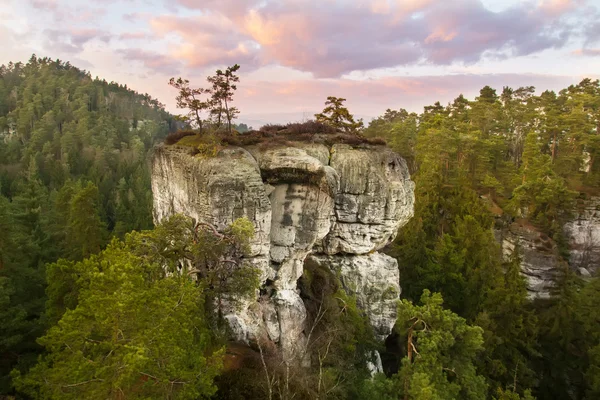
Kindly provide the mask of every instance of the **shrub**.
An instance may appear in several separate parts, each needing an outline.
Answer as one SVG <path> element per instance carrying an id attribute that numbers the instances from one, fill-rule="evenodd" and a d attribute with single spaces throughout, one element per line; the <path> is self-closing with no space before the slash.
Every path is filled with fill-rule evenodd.
<path id="1" fill-rule="evenodd" d="M 175 144 L 179 142 L 183 137 L 195 135 L 198 133 L 188 130 L 184 130 L 182 131 L 178 131 L 169 133 L 167 137 L 165 139 L 165 143 L 169 145 Z"/>
<path id="2" fill-rule="evenodd" d="M 352 146 L 369 145 L 377 146 L 386 145 L 386 141 L 380 137 L 368 138 L 358 134 L 343 132 L 329 125 L 314 121 L 309 121 L 302 123 L 290 123 L 286 125 L 276 124 L 268 124 L 257 130 L 241 133 L 235 132 L 231 134 L 225 131 L 219 130 L 210 133 L 198 134 L 192 131 L 181 131 L 170 134 L 165 141 L 166 144 L 178 144 L 194 148 L 194 154 L 202 154 L 208 156 L 214 156 L 224 146 L 237 146 L 241 147 L 258 145 L 262 150 L 285 146 L 292 146 L 293 142 L 314 143 L 319 143 L 329 146 L 336 144 L 347 144 Z"/>

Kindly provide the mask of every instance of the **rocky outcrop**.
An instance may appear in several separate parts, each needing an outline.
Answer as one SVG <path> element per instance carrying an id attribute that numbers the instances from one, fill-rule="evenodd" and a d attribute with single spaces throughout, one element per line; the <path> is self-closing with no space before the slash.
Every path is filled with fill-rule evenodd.
<path id="1" fill-rule="evenodd" d="M 382 253 L 375 252 L 367 255 L 333 255 L 313 254 L 308 257 L 318 265 L 329 268 L 339 275 L 342 286 L 347 293 L 356 297 L 357 305 L 366 311 L 378 339 L 383 341 L 390 334 L 396 320 L 397 304 L 401 289 L 399 285 L 399 272 L 397 260 Z"/>
<path id="2" fill-rule="evenodd" d="M 259 293 L 240 309 L 230 310 L 226 317 L 237 339 L 248 342 L 265 336 L 279 345 L 287 359 L 299 354 L 306 344 L 305 330 L 306 310 L 297 286 L 307 257 L 337 273 L 346 292 L 356 296 L 358 305 L 364 309 L 378 336 L 382 339 L 389 335 L 396 318 L 396 302 L 400 293 L 399 273 L 395 260 L 377 252 L 394 239 L 398 229 L 413 216 L 414 188 L 404 160 L 384 146 L 363 146 L 359 148 L 338 144 L 331 147 L 314 143 L 294 143 L 287 146 L 268 149 L 257 147 L 223 149 L 213 158 L 192 155 L 191 149 L 177 146 L 158 146 L 152 161 L 152 187 L 154 198 L 154 217 L 157 222 L 175 213 L 182 213 L 200 221 L 208 222 L 222 230 L 237 218 L 246 217 L 254 224 L 255 232 L 247 262 L 260 269 L 263 291 L 271 293 L 268 297 Z"/>
<path id="3" fill-rule="evenodd" d="M 506 228 L 501 230 L 495 230 L 496 239 L 501 245 L 503 255 L 506 260 L 510 260 L 514 253 L 517 246 L 519 248 L 518 255 L 520 258 L 521 272 L 525 278 L 530 298 L 546 298 L 550 296 L 550 290 L 552 287 L 560 261 L 557 248 L 554 242 L 546 235 L 540 232 L 534 227 L 527 224 L 514 222 Z"/>
<path id="4" fill-rule="evenodd" d="M 583 199 L 579 201 L 574 212 L 574 218 L 564 226 L 564 232 L 569 244 L 569 263 L 571 267 L 578 271 L 581 276 L 586 277 L 592 276 L 597 272 L 600 265 L 600 197 L 593 196 L 588 199 Z"/>
<path id="5" fill-rule="evenodd" d="M 528 284 L 528 290 L 531 298 L 548 298 L 559 268 L 568 266 L 584 278 L 590 277 L 596 274 L 600 266 L 600 197 L 592 197 L 585 199 L 580 199 L 572 213 L 572 218 L 563 226 L 563 233 L 566 240 L 569 257 L 567 261 L 560 255 L 557 243 L 533 226 L 523 221 L 510 224 L 502 229 L 496 229 L 494 232 L 497 240 L 501 245 L 504 258 L 508 260 L 512 255 L 516 246 L 520 249 L 519 255 L 521 259 L 521 270 Z"/>

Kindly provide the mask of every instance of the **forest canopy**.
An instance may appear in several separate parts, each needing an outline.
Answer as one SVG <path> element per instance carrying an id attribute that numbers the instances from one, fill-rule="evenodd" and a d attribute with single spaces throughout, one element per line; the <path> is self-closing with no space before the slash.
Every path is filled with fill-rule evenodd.
<path id="1" fill-rule="evenodd" d="M 243 124 L 231 126 L 238 111 L 231 103 L 238 68 L 217 72 L 206 95 L 214 94 L 210 118 L 229 132 L 218 146 L 236 146 L 295 137 L 314 141 L 316 130 L 356 147 L 387 144 L 405 158 L 416 186 L 415 216 L 401 230 L 388 252 L 398 260 L 403 291 L 393 334 L 383 344 L 376 341 L 367 319 L 353 297 L 344 292 L 338 276 L 308 263 L 298 284 L 311 316 L 310 366 L 290 368 L 261 340 L 252 348 L 228 342 L 228 329 L 220 313 L 222 304 L 235 305 L 240 296 L 258 292 L 258 271 L 241 267 L 253 229 L 248 220 L 238 220 L 223 233 L 179 215 L 154 227 L 148 158 L 151 148 L 184 126 L 155 99 L 113 82 L 98 79 L 64 61 L 33 57 L 27 62 L 0 66 L 0 395 L 23 399 L 190 398 L 243 399 L 487 399 L 494 400 L 597 399 L 600 395 L 600 333 L 599 318 L 600 282 L 596 276 L 579 276 L 579 265 L 571 265 L 564 230 L 578 203 L 600 194 L 600 82 L 588 79 L 557 92 L 538 92 L 532 87 L 494 89 L 486 85 L 472 101 L 461 95 L 445 106 L 436 102 L 419 113 L 390 109 L 364 127 L 343 104 L 346 99 L 330 96 L 316 123 L 265 126 L 256 132 Z M 559 261 L 549 298 L 533 298 L 521 270 L 522 252 L 518 246 L 503 254 L 494 233 L 519 223 L 547 237 L 546 242 Z M 381 354 L 384 373 L 375 374 L 367 367 L 375 362 L 375 350 Z M 172 81 L 180 90 L 189 88 L 189 81 Z"/>

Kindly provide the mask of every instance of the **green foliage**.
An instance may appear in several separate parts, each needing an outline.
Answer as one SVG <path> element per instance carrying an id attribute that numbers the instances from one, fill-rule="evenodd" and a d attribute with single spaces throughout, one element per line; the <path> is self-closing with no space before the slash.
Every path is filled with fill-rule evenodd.
<path id="1" fill-rule="evenodd" d="M 600 280 L 596 278 L 586 284 L 566 268 L 559 276 L 553 297 L 547 301 L 538 305 L 540 317 L 540 347 L 543 358 L 537 367 L 542 377 L 537 394 L 538 398 L 591 399 L 597 398 L 600 394 L 598 390 L 599 368 L 598 349 L 600 345 L 600 332 L 598 328 L 598 318 L 600 317 L 597 306 L 600 296 Z"/>
<path id="2" fill-rule="evenodd" d="M 522 183 L 513 190 L 513 195 L 508 209 L 517 215 L 524 215 L 533 221 L 539 224 L 547 230 L 552 226 L 552 222 L 557 221 L 563 213 L 572 208 L 576 193 L 568 189 L 563 179 L 558 176 L 551 168 L 551 156 L 541 153 L 537 133 L 532 132 L 526 137 L 520 172 Z"/>
<path id="3" fill-rule="evenodd" d="M 234 130 L 239 133 L 243 133 L 255 130 L 250 126 L 250 128 L 247 124 L 243 123 L 239 123 L 241 124 L 234 124 L 233 127 Z"/>
<path id="4" fill-rule="evenodd" d="M 594 398 L 595 333 L 597 329 L 584 329 L 574 316 L 582 313 L 579 293 L 583 286 L 567 268 L 557 271 L 556 288 L 550 300 L 529 301 L 519 266 L 519 254 L 514 254 L 512 260 L 505 262 L 493 236 L 491 228 L 502 229 L 516 219 L 550 237 L 561 257 L 568 259 L 567 243 L 563 233 L 563 224 L 570 218 L 577 192 L 597 194 L 599 178 L 597 129 L 600 125 L 600 82 L 586 79 L 557 93 L 548 91 L 535 96 L 535 88 L 529 86 L 516 89 L 505 87 L 499 96 L 491 87 L 484 87 L 473 101 L 460 96 L 446 106 L 437 103 L 426 107 L 421 115 L 412 115 L 404 110 L 388 110 L 365 130 L 369 136 L 381 136 L 408 160 L 416 185 L 415 216 L 400 231 L 392 251 L 400 265 L 404 297 L 415 300 L 424 288 L 440 292 L 451 310 L 484 329 L 484 351 L 476 362 L 479 373 L 485 376 L 490 387 L 490 397 L 527 396 L 527 388 L 540 399 L 564 398 L 577 399 Z"/>
<path id="5" fill-rule="evenodd" d="M 188 109 L 188 115 L 181 119 L 185 122 L 193 121 L 192 122 L 201 133 L 203 130 L 203 118 L 201 117 L 201 113 L 211 108 L 211 100 L 208 96 L 212 93 L 210 89 L 202 88 L 190 88 L 189 80 L 180 78 L 177 79 L 171 78 L 168 84 L 178 90 L 179 92 L 176 98 L 178 108 Z M 202 99 L 203 95 L 206 99 Z"/>
<path id="6" fill-rule="evenodd" d="M 201 157 L 215 157 L 222 148 L 221 141 L 215 134 L 207 132 L 203 134 L 198 134 L 186 136 L 181 139 L 177 142 L 178 145 L 192 147 L 196 153 Z"/>
<path id="7" fill-rule="evenodd" d="M 221 125 L 224 118 L 227 123 L 227 130 L 231 135 L 232 131 L 232 126 L 231 121 L 236 118 L 239 113 L 238 109 L 230 104 L 233 100 L 234 91 L 238 89 L 236 83 L 239 82 L 239 76 L 235 74 L 241 67 L 237 64 L 226 68 L 225 71 L 218 69 L 214 76 L 208 76 L 207 81 L 212 85 L 211 98 L 211 116 L 215 122 L 218 129 Z"/>
<path id="8" fill-rule="evenodd" d="M 520 268 L 519 248 L 505 261 L 491 229 L 518 219 L 551 237 L 565 260 L 568 255 L 563 229 L 577 193 L 597 194 L 600 181 L 600 82 L 586 79 L 557 93 L 548 91 L 536 96 L 534 87 L 503 88 L 501 94 L 486 85 L 472 102 L 461 95 L 446 106 L 436 102 L 419 114 L 389 109 L 362 131 L 369 138 L 381 137 L 405 158 L 416 184 L 415 217 L 400 231 L 392 252 L 399 261 L 404 295 L 396 331 L 401 359 L 397 375 L 370 378 L 366 365 L 379 345 L 354 298 L 346 295 L 334 273 L 308 264 L 299 286 L 309 314 L 306 331 L 309 343 L 310 368 L 292 368 L 265 347 L 272 388 L 283 398 L 479 399 L 514 400 L 549 399 L 594 399 L 600 397 L 599 279 L 580 280 L 566 265 L 558 273 L 551 298 L 530 302 Z M 152 230 L 150 178 L 146 163 L 148 152 L 155 142 L 182 123 L 167 114 L 156 100 L 111 82 L 100 81 L 66 63 L 33 57 L 28 63 L 0 66 L 0 396 L 14 394 L 8 374 L 11 369 L 21 392 L 35 398 L 192 398 L 215 394 L 213 380 L 220 370 L 219 336 L 227 330 L 222 317 L 258 289 L 259 271 L 247 266 L 248 243 L 254 232 L 251 222 L 237 219 L 226 231 L 176 216 Z M 169 82 L 179 90 L 178 105 L 191 111 L 184 119 L 210 134 L 184 136 L 180 144 L 192 146 L 202 156 L 214 156 L 222 144 L 255 144 L 272 140 L 274 131 L 296 140 L 311 140 L 316 131 L 348 144 L 382 143 L 335 131 L 355 132 L 363 127 L 343 105 L 345 99 L 329 97 L 317 120 L 328 125 L 292 124 L 215 141 L 224 123 L 229 133 L 238 110 L 230 105 L 237 85 L 237 64 L 208 78 L 210 89 L 193 89 L 185 79 Z M 219 397 L 266 398 L 263 365 L 255 353 L 255 368 L 228 372 L 219 385 L 236 385 L 220 392 Z M 261 295 L 270 296 L 276 287 L 263 287 Z M 422 307 L 409 303 L 422 295 Z M 249 130 L 241 123 L 235 131 Z M 208 122 L 200 113 L 209 111 Z"/>
<path id="9" fill-rule="evenodd" d="M 421 298 L 422 305 L 417 306 L 406 300 L 401 301 L 398 308 L 398 318 L 395 329 L 399 334 L 406 355 L 402 360 L 399 372 L 390 379 L 385 380 L 380 377 L 367 384 L 365 394 L 372 398 L 417 400 L 436 399 L 485 399 L 487 392 L 487 386 L 484 377 L 478 374 L 475 364 L 476 354 L 483 349 L 482 328 L 468 325 L 464 319 L 442 307 L 443 301 L 441 295 L 437 293 L 432 294 L 426 289 Z"/>
<path id="10" fill-rule="evenodd" d="M 484 351 L 478 362 L 479 371 L 486 376 L 492 393 L 509 386 L 513 392 L 525 395 L 528 389 L 536 386 L 538 382 L 534 368 L 534 361 L 539 359 L 538 339 L 539 321 L 527 297 L 527 290 L 525 281 L 521 273 L 521 260 L 518 247 L 516 247 L 511 259 L 504 263 L 504 272 L 501 283 L 490 293 L 482 311 L 475 320 L 476 324 L 484 329 Z"/>
<path id="11" fill-rule="evenodd" d="M 241 264 L 231 267 L 232 262 L 242 258 L 254 233 L 253 225 L 246 219 L 236 220 L 222 235 L 209 225 L 205 227 L 182 216 L 173 216 L 150 231 L 132 232 L 122 241 L 114 239 L 104 251 L 78 262 L 62 260 L 48 266 L 48 318 L 53 325 L 39 341 L 48 352 L 29 373 L 13 372 L 17 389 L 34 398 L 62 399 L 144 398 L 170 398 L 193 399 L 214 394 L 216 387 L 212 384 L 221 367 L 222 351 L 218 349 L 214 318 L 214 305 L 220 306 L 218 300 L 226 297 L 230 302 L 255 291 L 258 286 L 257 271 Z"/>
<path id="12" fill-rule="evenodd" d="M 522 396 L 515 392 L 507 391 L 498 388 L 497 395 L 493 397 L 493 400 L 535 400 L 535 397 L 532 396 L 530 390 L 526 390 L 524 395 Z"/>
<path id="13" fill-rule="evenodd" d="M 368 137 L 375 137 L 380 136 L 385 138 L 388 145 L 401 155 L 407 162 L 407 163 L 412 174 L 416 171 L 416 151 L 418 128 L 418 116 L 414 113 L 409 113 L 403 109 L 398 111 L 387 109 L 384 115 L 374 119 L 369 123 L 368 127 L 364 129 L 363 134 Z"/>
<path id="14" fill-rule="evenodd" d="M 226 122 L 228 134 L 232 134 L 232 121 L 239 115 L 239 110 L 235 107 L 230 106 L 240 77 L 235 73 L 241 68 L 238 64 L 228 67 L 224 71 L 220 69 L 216 71 L 215 75 L 206 77 L 211 88 L 191 88 L 189 80 L 180 78 L 171 78 L 168 84 L 178 90 L 178 94 L 176 98 L 178 108 L 188 109 L 188 115 L 179 118 L 184 122 L 190 123 L 198 129 L 199 133 L 204 133 L 207 123 L 211 123 L 216 130 L 220 129 L 223 123 Z M 205 120 L 202 116 L 203 112 L 209 112 L 209 119 Z"/>
<path id="15" fill-rule="evenodd" d="M 25 371 L 41 350 L 35 340 L 46 328 L 42 315 L 45 301 L 45 264 L 63 258 L 78 260 L 101 250 L 111 235 L 122 236 L 133 229 L 152 228 L 150 175 L 146 161 L 150 148 L 165 136 L 173 121 L 160 103 L 149 96 L 132 92 L 125 86 L 91 78 L 90 74 L 61 61 L 33 56 L 27 64 L 17 63 L 0 66 L 0 277 L 2 284 L 3 315 L 0 321 L 0 360 L 0 397 L 10 392 L 8 373 L 14 366 Z"/>
<path id="16" fill-rule="evenodd" d="M 315 114 L 316 122 L 325 124 L 346 132 L 355 132 L 363 127 L 363 120 L 355 121 L 353 116 L 343 104 L 347 99 L 328 96 L 324 106 L 326 106 L 321 113 Z"/>
<path id="17" fill-rule="evenodd" d="M 39 341 L 49 352 L 25 377 L 16 373 L 16 388 L 34 398 L 53 399 L 161 398 L 195 399 L 200 396 L 215 393 L 212 381 L 220 369 L 220 353 L 210 351 L 210 332 L 203 317 L 203 290 L 186 275 L 165 276 L 161 265 L 137 255 L 125 243 L 114 241 L 103 252 L 70 266 L 77 277 L 77 305 L 64 313 L 58 324 L 52 327 Z"/>

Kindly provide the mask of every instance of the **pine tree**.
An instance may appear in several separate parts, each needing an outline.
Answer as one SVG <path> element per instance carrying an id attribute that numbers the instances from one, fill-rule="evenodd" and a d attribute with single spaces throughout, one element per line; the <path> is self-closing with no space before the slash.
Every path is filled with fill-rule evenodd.
<path id="1" fill-rule="evenodd" d="M 70 250 L 72 259 L 79 259 L 87 257 L 100 251 L 104 244 L 107 236 L 106 228 L 104 223 L 99 216 L 98 197 L 98 188 L 91 183 L 89 183 L 72 196 L 70 203 L 69 220 L 67 231 L 67 245 Z"/>
<path id="2" fill-rule="evenodd" d="M 403 299 L 398 308 L 398 318 L 395 329 L 400 334 L 400 342 L 406 355 L 402 360 L 399 372 L 390 379 L 366 383 L 365 395 L 376 398 L 414 400 L 439 399 L 486 399 L 487 387 L 484 377 L 478 374 L 474 363 L 477 353 L 481 351 L 483 342 L 481 328 L 468 325 L 464 319 L 442 307 L 443 301 L 441 295 L 437 293 L 432 294 L 426 289 L 421 297 L 421 305 L 415 305 Z"/>
<path id="3" fill-rule="evenodd" d="M 321 113 L 315 115 L 316 121 L 326 124 L 346 132 L 355 132 L 363 127 L 362 121 L 355 121 L 353 116 L 343 104 L 347 99 L 328 96 L 324 106 L 326 106 Z"/>

